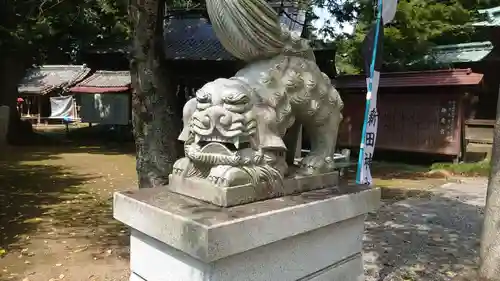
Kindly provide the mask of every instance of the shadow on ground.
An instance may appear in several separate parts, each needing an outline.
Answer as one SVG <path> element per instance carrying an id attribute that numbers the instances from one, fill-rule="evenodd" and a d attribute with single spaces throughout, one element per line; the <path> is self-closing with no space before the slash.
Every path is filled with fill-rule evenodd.
<path id="1" fill-rule="evenodd" d="M 479 248 L 480 231 L 483 213 L 482 207 L 465 203 L 465 199 L 474 200 L 478 198 L 464 198 L 458 199 L 428 194 L 428 199 L 421 199 L 411 198 L 407 200 L 385 205 L 376 213 L 369 215 L 366 223 L 365 242 L 365 267 L 367 271 L 368 280 L 384 281 L 399 280 L 394 277 L 399 276 L 405 280 L 427 280 L 440 281 L 450 280 L 458 273 L 476 267 Z"/>
<path id="2" fill-rule="evenodd" d="M 113 155 L 118 154 L 122 154 L 135 155 L 136 152 L 134 140 L 129 129 L 109 130 L 110 126 L 100 125 L 89 127 L 79 127 L 70 129 L 69 133 L 66 133 L 64 125 L 56 126 L 45 126 L 41 125 L 34 129 L 33 139 L 20 144 L 19 147 L 27 147 L 31 150 L 34 147 L 42 147 L 48 151 L 44 153 L 49 154 L 55 150 L 59 153 L 77 153 L 81 152 L 93 154 Z M 125 126 L 117 126 L 120 127 L 127 127 Z"/>
<path id="3" fill-rule="evenodd" d="M 431 171 L 430 166 L 420 165 L 414 165 L 395 162 L 392 163 L 388 162 L 373 162 L 370 168 L 372 178 L 378 181 L 377 185 L 385 185 L 386 182 L 391 185 L 392 181 L 402 180 L 407 181 L 436 180 L 445 180 L 450 175 L 445 174 L 441 171 Z M 346 169 L 345 174 L 346 178 L 354 180 L 356 176 L 356 167 L 355 165 Z"/>
<path id="4" fill-rule="evenodd" d="M 96 153 L 121 153 L 99 147 L 93 148 L 50 146 L 52 147 L 11 147 L 0 153 L 0 248 L 8 253 L 19 251 L 34 240 L 36 235 L 39 239 L 50 239 L 59 241 L 83 238 L 89 241 L 84 247 L 92 249 L 95 255 L 100 255 L 99 251 L 111 250 L 119 255 L 127 255 L 127 250 L 124 246 L 128 245 L 126 229 L 112 218 L 112 198 L 101 198 L 89 192 L 85 187 L 99 179 L 100 175 L 86 173 L 60 165 L 55 165 L 53 160 L 58 160 L 61 153 L 77 152 Z"/>
<path id="5" fill-rule="evenodd" d="M 58 233 L 58 239 L 77 239 L 82 238 L 88 240 L 88 244 L 82 245 L 80 250 L 85 250 L 89 249 L 94 259 L 99 259 L 113 255 L 125 258 L 129 258 L 129 230 L 127 226 L 118 221 L 113 218 L 112 198 L 101 200 L 97 199 L 91 195 L 87 195 L 83 194 L 77 198 L 73 199 L 71 203 L 57 209 L 53 214 L 57 219 L 53 224 L 56 228 L 69 230 L 70 231 Z"/>
<path id="6" fill-rule="evenodd" d="M 39 146 L 29 147 L 28 150 L 32 151 L 36 151 L 41 158 L 42 156 L 49 157 L 55 157 L 59 154 L 68 153 L 86 153 L 90 154 L 113 155 L 130 155 L 135 156 L 136 153 L 134 144 L 103 143 L 95 142 L 90 143 L 80 142 L 73 142 L 69 143 L 60 143 L 56 145 L 44 146 Z"/>
<path id="7" fill-rule="evenodd" d="M 6 159 L 3 156 L 0 160 L 0 205 L 2 206 L 0 216 L 0 247 L 10 249 L 15 246 L 17 241 L 22 238 L 37 230 L 38 226 L 42 221 L 41 217 L 47 214 L 52 205 L 60 204 L 69 197 L 79 194 L 80 192 L 77 187 L 86 181 L 93 178 L 91 176 L 73 175 L 60 166 L 46 165 L 30 165 L 11 159 Z M 37 161 L 41 155 L 33 155 L 31 161 Z M 24 161 L 29 159 L 28 155 L 23 155 Z"/>

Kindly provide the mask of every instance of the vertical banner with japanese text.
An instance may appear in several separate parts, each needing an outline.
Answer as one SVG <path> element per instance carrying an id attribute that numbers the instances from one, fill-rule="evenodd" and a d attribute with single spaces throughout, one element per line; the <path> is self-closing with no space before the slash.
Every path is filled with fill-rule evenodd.
<path id="1" fill-rule="evenodd" d="M 363 52 L 365 73 L 367 77 L 367 89 L 365 111 L 361 137 L 360 149 L 357 168 L 356 181 L 359 184 L 363 184 L 372 185 L 372 178 L 370 169 L 372 162 L 377 135 L 378 121 L 379 115 L 377 109 L 377 96 L 380 79 L 380 73 L 382 65 L 382 53 L 384 33 L 384 24 L 390 23 L 394 19 L 397 8 L 397 0 L 378 0 L 377 11 L 377 19 L 364 39 L 362 51 Z"/>
<path id="2" fill-rule="evenodd" d="M 372 163 L 372 158 L 374 154 L 374 149 L 377 137 L 378 121 L 377 99 L 377 95 L 380 78 L 380 71 L 374 71 L 372 83 L 371 102 L 368 111 L 368 116 L 366 122 L 366 129 L 364 145 L 363 165 L 362 165 L 360 173 L 361 183 L 370 185 L 372 182 L 372 178 L 370 170 L 370 167 Z M 369 78 L 367 78 L 367 86 L 369 82 L 370 84 Z"/>

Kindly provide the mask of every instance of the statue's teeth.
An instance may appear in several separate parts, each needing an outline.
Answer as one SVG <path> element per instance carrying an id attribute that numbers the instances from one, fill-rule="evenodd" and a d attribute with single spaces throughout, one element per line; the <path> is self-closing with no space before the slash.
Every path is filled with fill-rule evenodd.
<path id="1" fill-rule="evenodd" d="M 239 137 L 236 137 L 234 140 L 234 144 L 237 150 L 238 149 L 239 149 L 240 144 Z"/>

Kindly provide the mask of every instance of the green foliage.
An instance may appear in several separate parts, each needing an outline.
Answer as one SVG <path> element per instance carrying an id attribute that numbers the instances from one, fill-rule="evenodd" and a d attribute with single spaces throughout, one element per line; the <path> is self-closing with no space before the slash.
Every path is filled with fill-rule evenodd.
<path id="1" fill-rule="evenodd" d="M 97 45 L 116 45 L 117 41 L 126 44 L 130 32 L 127 17 L 128 2 L 121 0 L 1 0 L 0 5 L 0 50 L 2 55 L 20 54 L 31 62 L 44 62 L 49 58 L 53 61 L 62 61 L 75 60 L 82 49 Z M 473 28 L 467 24 L 477 17 L 476 9 L 500 5 L 500 0 L 400 0 L 395 20 L 385 28 L 384 51 L 385 66 L 387 70 L 399 70 L 411 68 L 419 68 L 424 66 L 412 63 L 428 52 L 429 48 L 436 45 L 468 42 L 474 39 L 475 33 Z M 326 8 L 332 15 L 332 19 L 326 21 L 326 26 L 317 31 L 308 23 L 315 18 L 312 8 L 308 9 L 305 36 L 313 40 L 315 32 L 335 38 L 338 56 L 337 65 L 341 73 L 358 73 L 362 67 L 361 44 L 374 18 L 372 1 L 346 0 L 313 0 L 312 5 Z M 174 9 L 204 9 L 204 0 L 170 0 L 167 5 Z M 339 25 L 357 23 L 354 34 L 335 34 L 330 26 L 334 22 Z"/>
<path id="2" fill-rule="evenodd" d="M 92 46 L 115 46 L 128 44 L 130 32 L 128 21 L 128 2 L 123 0 L 0 0 L 0 47 L 1 55 L 20 55 L 26 64 L 51 62 L 61 63 L 76 62 L 81 51 Z M 171 0 L 167 3 L 172 9 L 204 9 L 204 0 Z"/>
<path id="3" fill-rule="evenodd" d="M 362 6 L 362 1 L 356 0 L 312 0 L 311 6 L 315 6 L 324 9 L 332 15 L 332 17 L 328 19 L 324 19 L 324 25 L 317 30 L 315 30 L 321 37 L 326 38 L 334 38 L 343 34 L 337 34 L 333 27 L 333 26 L 337 26 L 343 28 L 345 24 L 353 24 Z M 309 17 L 313 17 L 312 19 L 318 18 L 311 10 Z"/>
<path id="4" fill-rule="evenodd" d="M 477 9 L 486 8 L 500 5 L 500 0 L 446 0 L 440 1 L 418 0 L 400 0 L 394 21 L 385 27 L 384 46 L 383 51 L 385 71 L 398 71 L 410 69 L 431 68 L 435 66 L 414 63 L 428 53 L 430 48 L 437 45 L 463 43 L 477 40 L 478 34 L 469 23 L 478 18 Z M 339 58 L 337 60 L 341 73 L 358 73 L 362 70 L 363 60 L 361 54 L 361 44 L 375 18 L 373 7 L 366 2 L 359 2 L 360 4 L 353 9 L 353 13 L 357 13 L 355 34 L 337 36 L 336 40 Z M 341 14 L 339 19 L 334 12 L 334 16 L 340 22 L 348 20 L 352 23 L 352 19 Z M 488 40 L 484 38 L 480 40 Z"/>
<path id="5" fill-rule="evenodd" d="M 482 176 L 487 177 L 489 174 L 491 166 L 489 160 L 485 160 L 480 162 L 472 163 L 459 163 L 455 164 L 451 163 L 435 163 L 431 166 L 431 170 L 444 170 L 449 172 L 455 175 L 470 176 Z"/>
<path id="6" fill-rule="evenodd" d="M 62 60 L 74 59 L 80 50 L 85 47 L 90 46 L 100 41 L 127 37 L 129 32 L 127 22 L 127 3 L 123 1 L 103 0 L 82 0 L 78 1 L 68 0 L 6 0 L 2 4 L 6 6 L 0 8 L 4 23 L 0 31 L 0 49 L 3 54 L 19 55 L 28 61 L 43 61 L 48 57 L 56 57 Z"/>

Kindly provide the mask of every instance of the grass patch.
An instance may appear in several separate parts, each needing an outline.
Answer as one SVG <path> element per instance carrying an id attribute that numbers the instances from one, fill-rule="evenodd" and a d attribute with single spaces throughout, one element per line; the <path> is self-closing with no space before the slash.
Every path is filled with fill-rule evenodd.
<path id="1" fill-rule="evenodd" d="M 454 175 L 469 176 L 488 176 L 490 169 L 490 164 L 489 160 L 484 160 L 486 161 L 482 161 L 474 163 L 460 163 L 456 164 L 450 163 L 435 163 L 431 166 L 431 170 L 436 171 L 440 170 L 444 170 L 449 172 Z"/>

